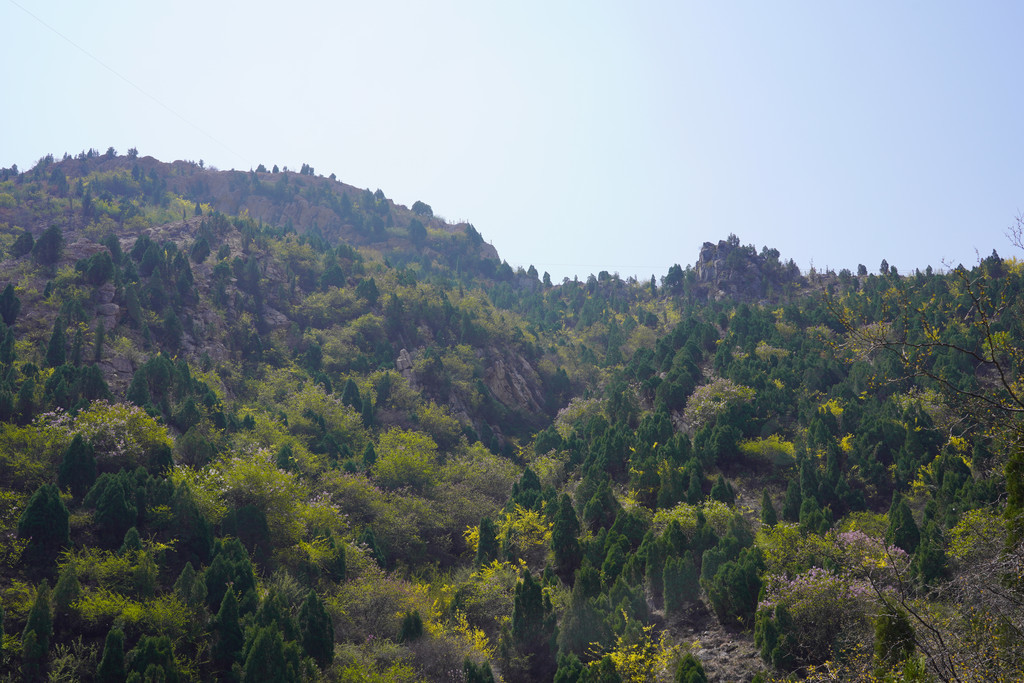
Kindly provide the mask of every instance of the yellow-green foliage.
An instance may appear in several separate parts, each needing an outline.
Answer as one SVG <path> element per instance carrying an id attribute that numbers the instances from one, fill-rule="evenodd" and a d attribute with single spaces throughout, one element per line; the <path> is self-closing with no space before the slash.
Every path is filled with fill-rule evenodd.
<path id="1" fill-rule="evenodd" d="M 763 361 L 772 360 L 781 360 L 789 355 L 791 351 L 771 346 L 762 340 L 757 345 L 755 349 L 755 355 Z"/>
<path id="2" fill-rule="evenodd" d="M 585 419 L 603 413 L 603 401 L 596 398 L 587 399 L 574 397 L 565 409 L 560 410 L 554 422 L 556 430 L 563 438 L 567 438 L 577 424 L 581 424 Z"/>
<path id="3" fill-rule="evenodd" d="M 20 491 L 34 491 L 38 486 L 49 478 L 49 474 L 54 471 L 58 462 L 70 440 L 67 435 L 48 428 L 46 423 L 38 421 L 30 425 L 21 427 L 6 423 L 0 426 L 0 478 L 4 485 Z"/>
<path id="4" fill-rule="evenodd" d="M 372 468 L 372 472 L 375 482 L 386 488 L 395 489 L 407 486 L 418 491 L 423 491 L 433 486 L 437 480 L 437 444 L 428 436 L 420 432 L 407 431 L 396 427 L 389 430 L 381 435 L 376 449 L 377 459 Z"/>
<path id="5" fill-rule="evenodd" d="M 755 395 L 754 389 L 744 386 L 723 378 L 718 378 L 709 383 L 696 388 L 688 400 L 684 412 L 684 419 L 691 428 L 696 430 L 716 417 L 733 405 L 751 401 Z"/>
<path id="6" fill-rule="evenodd" d="M 677 521 L 688 538 L 693 534 L 697 527 L 697 515 L 699 511 L 703 511 L 706 521 L 719 536 L 724 536 L 727 531 L 730 520 L 735 517 L 742 517 L 742 513 L 722 502 L 708 498 L 702 505 L 698 506 L 685 503 L 680 503 L 669 509 L 660 509 L 655 512 L 652 523 L 655 530 L 660 533 L 668 526 L 671 521 Z"/>
<path id="7" fill-rule="evenodd" d="M 886 515 L 864 511 L 850 513 L 843 519 L 838 528 L 840 532 L 860 531 L 871 537 L 878 538 L 884 538 L 888 528 L 888 521 Z"/>
<path id="8" fill-rule="evenodd" d="M 434 439 L 440 449 L 444 451 L 449 451 L 457 445 L 462 436 L 461 426 L 458 420 L 451 415 L 447 406 L 436 404 L 432 400 L 422 405 L 416 413 L 418 420 L 419 427 Z"/>
<path id="9" fill-rule="evenodd" d="M 308 381 L 285 403 L 289 427 L 293 433 L 312 436 L 320 434 L 320 428 L 309 416 L 310 412 L 323 418 L 325 430 L 340 436 L 339 440 L 348 443 L 353 452 L 360 453 L 366 442 L 366 436 L 360 415 L 350 407 L 343 405 L 337 397 L 326 393 L 322 385 Z"/>
<path id="10" fill-rule="evenodd" d="M 16 528 L 19 516 L 25 507 L 28 497 L 25 493 L 17 491 L 0 490 L 0 529 L 8 530 Z M 27 540 L 19 539 L 12 533 L 1 533 L 0 538 L 0 566 L 11 567 L 16 565 L 24 548 L 27 544 Z"/>
<path id="11" fill-rule="evenodd" d="M 974 562 L 993 557 L 1004 549 L 1007 529 L 1005 517 L 986 508 L 980 508 L 966 512 L 956 526 L 950 530 L 949 556 L 957 560 Z"/>
<path id="12" fill-rule="evenodd" d="M 762 551 L 766 565 L 766 574 L 775 574 L 787 576 L 794 576 L 816 566 L 823 566 L 827 559 L 838 557 L 839 552 L 836 546 L 834 536 L 823 537 L 815 534 L 802 534 L 797 524 L 781 522 L 773 527 L 762 526 L 756 534 L 755 544 Z"/>
<path id="13" fill-rule="evenodd" d="M 784 467 L 792 465 L 795 454 L 795 449 L 793 443 L 782 439 L 779 435 L 773 434 L 768 437 L 744 441 L 738 444 L 741 452 L 749 459 L 756 459 L 775 466 Z"/>
<path id="14" fill-rule="evenodd" d="M 81 618 L 87 623 L 94 625 L 103 625 L 110 624 L 119 619 L 134 632 L 167 634 L 172 640 L 176 640 L 192 630 L 194 616 L 187 606 L 173 593 L 164 594 L 153 599 L 140 601 L 103 588 L 84 590 L 82 597 L 74 606 Z"/>
<path id="15" fill-rule="evenodd" d="M 296 309 L 296 314 L 303 319 L 308 321 L 311 326 L 318 329 L 324 329 L 340 324 L 361 314 L 364 302 L 356 296 L 352 290 L 335 287 L 331 287 L 325 292 L 314 292 L 307 295 Z"/>
<path id="16" fill-rule="evenodd" d="M 504 547 L 510 548 L 513 555 L 526 561 L 528 565 L 534 568 L 542 567 L 547 556 L 551 544 L 552 524 L 541 512 L 524 508 L 516 503 L 513 510 L 502 515 L 496 522 Z"/>

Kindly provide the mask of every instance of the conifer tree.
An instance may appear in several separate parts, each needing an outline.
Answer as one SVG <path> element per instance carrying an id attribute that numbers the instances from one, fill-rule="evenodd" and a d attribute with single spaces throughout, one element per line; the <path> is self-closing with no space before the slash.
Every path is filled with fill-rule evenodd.
<path id="1" fill-rule="evenodd" d="M 800 509 L 802 502 L 799 483 L 795 480 L 790 480 L 785 496 L 783 505 L 782 516 L 785 521 L 794 523 L 799 521 Z"/>
<path id="2" fill-rule="evenodd" d="M 174 658 L 171 640 L 166 634 L 162 636 L 143 636 L 133 650 L 127 655 L 126 660 L 128 672 L 128 680 L 133 680 L 136 676 L 143 681 L 155 680 L 170 683 L 177 683 L 180 679 L 180 673 Z"/>
<path id="3" fill-rule="evenodd" d="M 57 487 L 51 483 L 40 486 L 30 499 L 18 522 L 18 537 L 29 542 L 22 554 L 22 560 L 30 566 L 40 568 L 47 567 L 54 562 L 61 548 L 70 542 L 69 512 L 60 497 Z"/>
<path id="4" fill-rule="evenodd" d="M 58 485 L 63 489 L 69 489 L 76 499 L 82 499 L 95 482 L 97 474 L 94 451 L 91 445 L 86 442 L 80 434 L 77 432 L 65 451 L 58 474 Z"/>
<path id="5" fill-rule="evenodd" d="M 479 665 L 475 664 L 467 657 L 464 661 L 463 669 L 466 683 L 494 683 L 493 673 L 489 663 L 485 662 Z"/>
<path id="6" fill-rule="evenodd" d="M 8 284 L 0 296 L 0 318 L 7 327 L 13 326 L 21 309 L 21 301 L 15 294 L 13 284 Z"/>
<path id="7" fill-rule="evenodd" d="M 241 655 L 244 644 L 244 636 L 239 622 L 238 603 L 233 591 L 227 590 L 221 602 L 220 608 L 214 620 L 210 656 L 215 670 L 225 679 L 230 679 L 232 670 L 235 663 L 241 663 Z"/>
<path id="8" fill-rule="evenodd" d="M 65 633 L 69 630 L 69 622 L 72 615 L 72 604 L 81 597 L 81 585 L 79 581 L 76 567 L 74 562 L 69 562 L 61 569 L 52 597 L 54 617 Z"/>
<path id="9" fill-rule="evenodd" d="M 707 683 L 708 679 L 701 663 L 693 654 L 688 652 L 681 660 L 674 679 L 675 683 Z"/>
<path id="10" fill-rule="evenodd" d="M 281 683 L 288 683 L 300 681 L 297 653 L 294 648 L 286 648 L 280 632 L 274 625 L 256 628 L 252 640 L 247 644 L 243 681 L 273 681 Z"/>
<path id="11" fill-rule="evenodd" d="M 475 563 L 478 567 L 486 565 L 498 559 L 500 552 L 500 547 L 497 538 L 497 528 L 493 521 L 488 517 L 484 517 L 480 523 L 477 550 L 475 558 Z"/>
<path id="12" fill-rule="evenodd" d="M 107 634 L 101 660 L 96 673 L 96 683 L 124 683 L 127 674 L 125 664 L 124 635 L 120 628 L 114 627 Z"/>
<path id="13" fill-rule="evenodd" d="M 55 320 L 51 336 L 47 345 L 46 358 L 47 367 L 54 368 L 63 365 L 66 361 L 66 337 L 63 323 L 59 315 Z"/>
<path id="14" fill-rule="evenodd" d="M 333 623 L 322 602 L 313 590 L 310 590 L 299 611 L 299 628 L 302 645 L 305 652 L 323 669 L 329 667 L 333 660 L 334 654 L 334 638 Z"/>
<path id="15" fill-rule="evenodd" d="M 28 615 L 22 638 L 22 672 L 26 681 L 42 680 L 50 642 L 50 638 L 53 634 L 53 625 L 50 607 L 50 590 L 47 582 L 43 580 L 38 587 L 35 600 Z"/>
<path id="16" fill-rule="evenodd" d="M 556 570 L 562 579 L 569 582 L 582 561 L 582 553 L 577 536 L 580 530 L 580 525 L 571 501 L 568 495 L 563 493 L 559 500 L 558 508 L 553 522 L 551 543 L 554 553 Z"/>
<path id="17" fill-rule="evenodd" d="M 761 508 L 761 521 L 764 526 L 775 526 L 778 521 L 777 515 L 767 490 L 765 488 L 762 493 Z"/>
<path id="18" fill-rule="evenodd" d="M 898 492 L 894 492 L 892 501 L 888 516 L 889 523 L 886 535 L 886 541 L 903 549 L 909 554 L 913 554 L 920 541 L 920 531 L 904 498 Z"/>
<path id="19" fill-rule="evenodd" d="M 511 628 L 502 634 L 500 648 L 514 680 L 528 680 L 532 681 L 549 680 L 556 670 L 555 653 L 558 631 L 550 597 L 543 592 L 540 584 L 534 581 L 530 573 L 524 570 L 515 590 Z"/>

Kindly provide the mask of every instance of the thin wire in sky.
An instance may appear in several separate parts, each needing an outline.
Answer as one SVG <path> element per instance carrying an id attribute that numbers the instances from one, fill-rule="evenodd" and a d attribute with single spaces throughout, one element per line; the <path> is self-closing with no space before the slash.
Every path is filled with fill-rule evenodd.
<path id="1" fill-rule="evenodd" d="M 150 93 L 106 63 L 25 7 L 14 0 L 7 0 L 13 5 L 31 17 L 37 22 L 88 57 L 175 117 L 204 135 L 216 144 L 240 160 L 246 161 L 244 157 L 235 151 L 226 144 L 194 122 L 190 120 L 158 98 Z"/>

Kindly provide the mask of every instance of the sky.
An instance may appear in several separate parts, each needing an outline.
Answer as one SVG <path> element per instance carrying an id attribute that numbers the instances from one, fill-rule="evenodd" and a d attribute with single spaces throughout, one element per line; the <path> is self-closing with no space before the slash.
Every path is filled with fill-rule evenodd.
<path id="1" fill-rule="evenodd" d="M 906 274 L 917 268 L 968 265 L 992 253 L 1023 257 L 1005 235 L 1024 207 L 1024 86 L 1019 31 L 1024 22 L 1024 2 L 689 2 L 492 2 L 184 0 L 169 3 L 0 0 L 0 166 L 28 169 L 43 155 L 133 148 L 163 161 L 193 159 L 221 169 L 312 165 L 316 173 L 382 192 L 401 205 L 423 200 L 448 221 L 470 221 L 513 267 L 533 265 L 556 280 L 605 271 L 646 279 L 695 262 L 702 244 L 736 234 L 742 243 L 773 247 L 804 269 L 878 268 L 883 258 Z"/>

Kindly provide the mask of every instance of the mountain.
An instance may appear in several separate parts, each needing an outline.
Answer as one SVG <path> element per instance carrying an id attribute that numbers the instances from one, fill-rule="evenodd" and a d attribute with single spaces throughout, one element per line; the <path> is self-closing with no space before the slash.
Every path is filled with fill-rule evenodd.
<path id="1" fill-rule="evenodd" d="M 239 172 L 110 151 L 0 170 L 0 589 L 5 640 L 4 675 L 91 679 L 93 672 L 183 679 L 492 680 L 816 680 L 823 666 L 841 680 L 1016 678 L 1023 670 L 1020 564 L 1024 506 L 1020 474 L 1021 264 L 997 255 L 953 272 L 802 273 L 775 249 L 741 244 L 737 236 L 695 247 L 696 262 L 644 283 L 604 272 L 556 284 L 533 268 L 512 270 L 471 224 L 447 224 L 421 200 L 410 208 L 303 169 Z"/>

